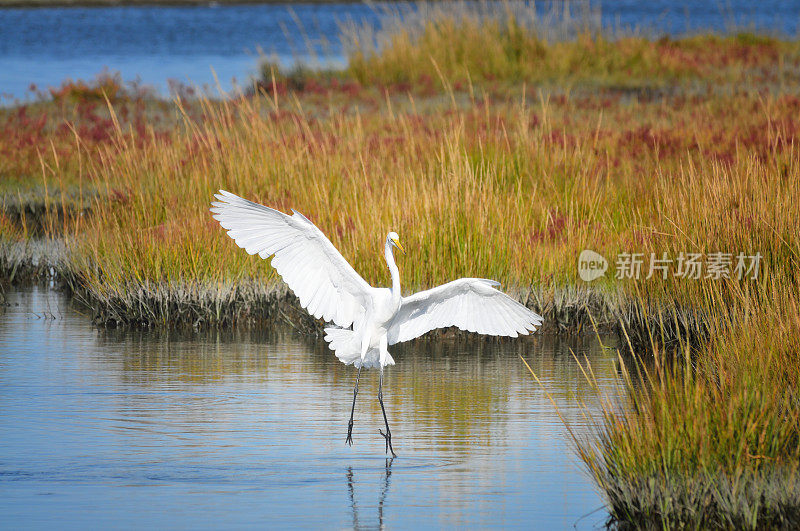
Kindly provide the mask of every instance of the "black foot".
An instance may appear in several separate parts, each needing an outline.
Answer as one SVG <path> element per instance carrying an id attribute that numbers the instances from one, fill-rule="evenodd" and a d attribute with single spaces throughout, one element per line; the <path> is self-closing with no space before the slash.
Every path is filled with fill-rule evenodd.
<path id="1" fill-rule="evenodd" d="M 360 378 L 361 371 L 363 366 L 361 366 L 358 371 L 355 385 L 353 391 L 353 400 L 351 408 L 351 413 L 348 424 L 348 430 L 346 440 L 346 444 L 352 446 L 353 442 L 352 437 L 352 432 L 354 421 L 354 411 L 356 399 L 358 392 L 358 385 Z"/>
<path id="2" fill-rule="evenodd" d="M 379 428 L 379 433 L 385 438 L 386 444 L 386 451 L 387 453 L 391 452 L 392 458 L 395 458 L 396 456 L 395 452 L 393 450 L 391 440 L 391 434 L 390 429 L 389 431 L 387 427 L 387 432 L 385 433 L 381 430 Z"/>

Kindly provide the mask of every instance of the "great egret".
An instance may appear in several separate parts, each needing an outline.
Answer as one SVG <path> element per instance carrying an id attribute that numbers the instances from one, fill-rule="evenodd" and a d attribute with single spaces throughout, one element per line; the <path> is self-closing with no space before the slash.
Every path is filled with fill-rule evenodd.
<path id="1" fill-rule="evenodd" d="M 463 278 L 405 297 L 401 295 L 400 276 L 392 251 L 396 247 L 405 253 L 395 231 L 386 236 L 384 254 L 392 279 L 392 288 L 375 288 L 369 285 L 350 265 L 327 238 L 310 220 L 295 210 L 291 216 L 279 211 L 244 199 L 221 189 L 210 211 L 239 247 L 264 259 L 273 256 L 271 263 L 310 314 L 336 325 L 325 329 L 325 339 L 340 361 L 358 368 L 346 441 L 352 446 L 353 415 L 361 371 L 364 367 L 381 369 L 378 396 L 387 432 L 378 431 L 385 439 L 387 452 L 394 454 L 390 431 L 382 398 L 383 367 L 395 364 L 387 346 L 418 337 L 434 329 L 455 326 L 463 330 L 491 335 L 515 337 L 533 332 L 543 321 L 541 317 L 497 289 L 498 281 L 474 278 Z"/>

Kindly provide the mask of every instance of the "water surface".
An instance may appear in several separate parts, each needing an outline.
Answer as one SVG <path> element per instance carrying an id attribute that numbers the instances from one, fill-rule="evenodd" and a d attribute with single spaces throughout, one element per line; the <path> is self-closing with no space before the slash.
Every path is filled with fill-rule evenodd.
<path id="1" fill-rule="evenodd" d="M 386 460 L 375 372 L 364 372 L 356 410 L 353 448 L 344 445 L 355 370 L 342 365 L 320 341 L 299 337 L 290 330 L 267 333 L 205 333 L 121 332 L 97 330 L 58 293 L 41 289 L 7 294 L 10 305 L 0 317 L 0 511 L 3 527 L 200 527 L 394 527 L 429 526 L 589 528 L 603 523 L 602 500 L 572 454 L 564 429 L 546 395 L 527 374 L 518 356 L 524 354 L 552 393 L 561 410 L 580 433 L 587 430 L 577 402 L 596 403 L 568 349 L 588 357 L 603 387 L 613 395 L 618 377 L 613 356 L 591 341 L 562 342 L 541 337 L 493 344 L 443 340 L 405 345 L 392 351 L 398 365 L 387 369 L 384 396 L 398 458 Z"/>

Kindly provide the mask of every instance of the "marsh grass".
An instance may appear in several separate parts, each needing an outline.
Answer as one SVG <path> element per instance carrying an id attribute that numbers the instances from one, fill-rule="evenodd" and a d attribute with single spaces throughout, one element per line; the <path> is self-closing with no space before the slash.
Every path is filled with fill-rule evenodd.
<path id="1" fill-rule="evenodd" d="M 44 281 L 60 281 L 63 275 L 70 275 L 67 264 L 68 251 L 63 242 L 59 240 L 49 239 L 37 239 L 39 240 L 0 241 L 0 273 L 6 283 L 18 284 L 27 282 Z"/>
<path id="2" fill-rule="evenodd" d="M 557 5 L 542 10 L 520 2 L 490 3 L 457 3 L 417 3 L 413 10 L 396 10 L 387 14 L 379 32 L 370 26 L 347 26 L 343 40 L 349 52 L 347 74 L 364 84 L 404 85 L 409 87 L 430 82 L 440 85 L 456 84 L 462 86 L 492 82 L 522 82 L 561 86 L 570 85 L 611 86 L 626 89 L 669 86 L 679 82 L 700 81 L 705 85 L 749 82 L 760 77 L 780 75 L 785 72 L 772 70 L 778 57 L 789 62 L 781 68 L 791 72 L 800 52 L 797 43 L 746 32 L 719 35 L 707 34 L 687 35 L 676 38 L 647 36 L 653 33 L 645 28 L 608 28 L 601 25 L 600 8 L 589 3 Z"/>
<path id="3" fill-rule="evenodd" d="M 405 286 L 419 288 L 469 274 L 498 278 L 522 300 L 543 312 L 556 330 L 588 328 L 590 314 L 603 323 L 627 323 L 634 332 L 658 310 L 671 337 L 702 332 L 708 287 L 716 281 L 759 297 L 761 281 L 795 275 L 798 241 L 791 212 L 798 195 L 796 127 L 787 117 L 800 106 L 796 97 L 741 94 L 724 98 L 629 101 L 619 95 L 557 97 L 522 90 L 517 94 L 490 94 L 459 101 L 453 92 L 450 104 L 427 107 L 411 96 L 362 94 L 362 107 L 342 108 L 339 94 L 281 95 L 277 92 L 222 102 L 200 100 L 190 112 L 180 103 L 181 126 L 165 132 L 125 125 L 110 104 L 108 111 L 114 132 L 99 143 L 70 140 L 51 152 L 39 151 L 41 180 L 48 193 L 38 195 L 39 222 L 49 235 L 62 234 L 75 251 L 69 267 L 88 291 L 87 299 L 103 301 L 112 293 L 136 293 L 130 282 L 184 286 L 250 281 L 278 285 L 268 265 L 235 249 L 207 214 L 207 203 L 219 187 L 285 210 L 296 208 L 318 223 L 369 282 L 382 283 L 386 274 L 378 251 L 381 233 L 393 229 L 402 234 L 415 260 L 402 264 Z M 736 251 L 761 252 L 763 277 L 756 281 L 652 279 L 638 281 L 607 278 L 588 285 L 577 279 L 575 259 L 583 248 L 591 248 L 613 259 L 618 252 L 662 253 Z M 6 198 L 5 227 L 19 224 L 19 204 L 34 204 L 19 194 Z M 20 234 L 8 229 L 6 239 L 26 239 L 25 226 Z M 640 300 L 626 296 L 641 290 Z"/>
<path id="4" fill-rule="evenodd" d="M 797 391 L 800 354 L 797 289 L 774 285 L 773 298 L 750 306 L 749 313 L 711 315 L 706 321 L 710 329 L 701 345 L 687 339 L 666 350 L 656 337 L 666 332 L 652 325 L 647 358 L 630 340 L 618 352 L 625 400 L 612 400 L 604 395 L 588 361 L 575 358 L 582 367 L 585 379 L 599 393 L 602 413 L 598 418 L 587 407 L 586 422 L 592 427 L 587 435 L 579 435 L 568 427 L 573 447 L 606 497 L 610 525 L 615 527 L 732 529 L 795 528 L 800 524 L 800 396 Z M 711 297 L 721 297 L 727 305 L 728 294 L 717 291 Z"/>
<path id="5" fill-rule="evenodd" d="M 285 109 L 270 96 L 206 105 L 204 121 L 186 121 L 185 132 L 164 141 L 154 137 L 138 146 L 134 134 L 121 132 L 113 144 L 100 149 L 97 163 L 89 167 L 87 177 L 107 200 L 95 200 L 92 216 L 74 223 L 75 244 L 83 248 L 73 268 L 83 273 L 87 285 L 131 292 L 130 279 L 183 284 L 199 281 L 215 284 L 248 279 L 274 285 L 276 281 L 268 265 L 235 249 L 209 217 L 206 204 L 217 188 L 225 188 L 286 211 L 294 207 L 315 220 L 370 282 L 382 283 L 386 274 L 378 251 L 381 233 L 393 229 L 404 236 L 414 260 L 402 265 L 405 286 L 419 288 L 471 274 L 497 278 L 561 328 L 586 327 L 591 310 L 602 321 L 621 320 L 636 330 L 658 309 L 671 338 L 701 331 L 704 312 L 715 305 L 706 292 L 714 281 L 759 297 L 759 282 L 794 274 L 798 242 L 790 207 L 796 199 L 797 148 L 783 139 L 794 134 L 779 116 L 788 101 L 778 103 L 766 118 L 755 112 L 754 122 L 770 121 L 775 127 L 746 147 L 722 123 L 714 127 L 718 140 L 712 150 L 730 150 L 708 160 L 698 125 L 708 118 L 696 115 L 692 126 L 665 134 L 648 127 L 646 134 L 597 129 L 595 124 L 569 122 L 576 104 L 539 102 L 537 107 L 512 100 L 487 109 L 478 105 L 417 114 L 384 107 L 370 114 L 307 110 L 294 101 Z M 632 281 L 609 278 L 571 294 L 567 286 L 583 285 L 576 277 L 576 256 L 586 247 L 612 257 L 622 251 L 711 253 L 720 250 L 761 252 L 764 277 L 755 281 L 660 279 Z M 645 307 L 602 295 L 642 291 Z M 637 111 L 653 111 L 648 104 L 622 110 L 614 122 Z M 682 147 L 670 145 L 682 134 L 697 139 Z M 102 263 L 102 277 L 90 272 Z M 729 211 L 733 222 L 717 214 Z M 730 103 L 750 102 L 745 96 Z"/>

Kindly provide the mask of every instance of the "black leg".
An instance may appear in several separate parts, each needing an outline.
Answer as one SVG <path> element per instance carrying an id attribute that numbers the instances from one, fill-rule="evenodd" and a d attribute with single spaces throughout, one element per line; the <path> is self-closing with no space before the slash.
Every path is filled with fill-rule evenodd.
<path id="1" fill-rule="evenodd" d="M 384 434 L 380 429 L 379 432 L 386 440 L 386 452 L 391 452 L 392 458 L 397 457 L 393 450 L 391 440 L 391 435 L 385 410 L 382 398 L 382 388 L 383 372 L 383 368 L 381 367 L 378 396 L 379 402 L 381 407 L 386 428 L 386 433 Z"/>
<path id="2" fill-rule="evenodd" d="M 348 431 L 346 440 L 346 444 L 352 445 L 352 434 L 354 410 L 357 395 L 358 391 L 358 385 L 360 377 L 361 370 L 363 366 L 358 369 L 357 377 L 353 392 L 353 401 L 351 409 L 351 414 L 350 419 L 348 425 Z"/>

